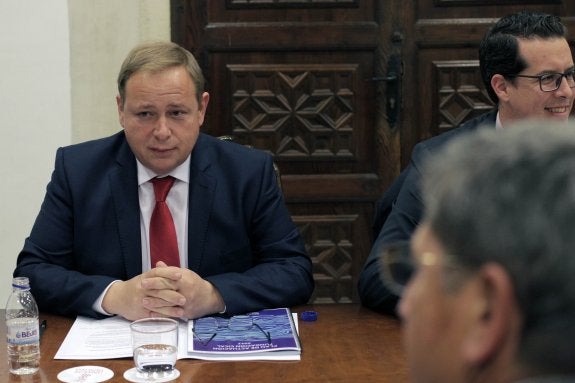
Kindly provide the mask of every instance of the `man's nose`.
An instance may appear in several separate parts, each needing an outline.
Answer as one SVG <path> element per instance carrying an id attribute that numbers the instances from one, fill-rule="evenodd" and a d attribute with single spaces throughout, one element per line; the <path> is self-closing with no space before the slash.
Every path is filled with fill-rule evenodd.
<path id="1" fill-rule="evenodd" d="M 157 121 L 156 126 L 154 130 L 154 134 L 159 137 L 165 137 L 170 135 L 171 131 L 169 127 L 167 118 L 164 116 L 160 116 Z"/>
<path id="2" fill-rule="evenodd" d="M 566 76 L 562 76 L 560 82 L 558 89 L 556 91 L 560 96 L 569 97 L 573 97 L 575 88 L 570 85 L 573 85 L 573 78 L 570 79 Z"/>

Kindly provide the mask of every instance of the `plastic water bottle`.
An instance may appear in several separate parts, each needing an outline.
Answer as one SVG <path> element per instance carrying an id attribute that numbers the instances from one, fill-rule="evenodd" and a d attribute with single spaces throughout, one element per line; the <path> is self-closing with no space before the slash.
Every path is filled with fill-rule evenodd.
<path id="1" fill-rule="evenodd" d="M 25 277 L 18 277 L 13 279 L 12 286 L 12 293 L 9 297 L 6 305 L 7 353 L 10 373 L 18 375 L 32 374 L 38 371 L 40 358 L 39 337 L 39 316 L 38 307 L 30 291 L 29 280 Z"/>

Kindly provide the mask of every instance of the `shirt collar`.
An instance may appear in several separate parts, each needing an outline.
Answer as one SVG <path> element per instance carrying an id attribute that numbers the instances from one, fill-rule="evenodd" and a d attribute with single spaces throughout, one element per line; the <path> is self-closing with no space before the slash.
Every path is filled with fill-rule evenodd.
<path id="1" fill-rule="evenodd" d="M 502 126 L 499 112 L 497 112 L 496 119 L 495 129 L 496 128 L 498 130 L 503 128 L 503 126 Z"/>
<path id="2" fill-rule="evenodd" d="M 189 154 L 184 162 L 170 172 L 166 174 L 158 174 L 154 172 L 146 167 L 136 158 L 137 163 L 138 185 L 139 186 L 147 182 L 153 178 L 159 176 L 165 176 L 170 175 L 182 182 L 189 183 L 190 156 Z"/>

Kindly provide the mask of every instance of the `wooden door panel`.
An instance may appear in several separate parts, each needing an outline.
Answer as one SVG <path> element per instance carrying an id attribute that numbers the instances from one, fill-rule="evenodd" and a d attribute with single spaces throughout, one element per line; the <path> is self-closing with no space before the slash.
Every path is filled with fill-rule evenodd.
<path id="1" fill-rule="evenodd" d="M 330 21 L 340 22 L 344 21 L 351 22 L 373 20 L 374 14 L 374 1 L 358 0 L 312 0 L 294 0 L 290 1 L 264 0 L 251 1 L 247 0 L 223 0 L 218 1 L 208 1 L 208 19 L 210 23 L 251 23 L 272 22 L 284 24 L 288 22 L 307 22 L 314 23 Z"/>
<path id="2" fill-rule="evenodd" d="M 422 99 L 432 101 L 422 103 L 420 116 L 424 129 L 418 133 L 420 140 L 439 134 L 456 127 L 463 122 L 489 110 L 494 106 L 483 85 L 479 69 L 479 62 L 476 58 L 470 61 L 469 57 L 473 57 L 472 49 L 447 50 L 443 47 L 435 47 L 428 49 L 421 49 L 418 53 L 419 77 L 426 80 L 426 87 L 420 87 Z"/>
<path id="3" fill-rule="evenodd" d="M 314 174 L 332 172 L 337 163 L 337 173 L 363 173 L 372 171 L 373 148 L 365 149 L 374 135 L 373 118 L 367 104 L 359 102 L 373 97 L 372 85 L 367 81 L 371 78 L 371 67 L 367 64 L 373 61 L 373 53 L 357 51 L 352 62 L 346 53 L 309 52 L 305 53 L 262 52 L 212 53 L 208 64 L 211 72 L 220 74 L 221 81 L 210 88 L 218 92 L 217 101 L 230 108 L 229 113 L 221 114 L 221 107 L 209 109 L 206 123 L 209 128 L 233 135 L 239 142 L 269 151 L 280 165 L 283 174 Z"/>
<path id="4" fill-rule="evenodd" d="M 418 19 L 442 19 L 449 20 L 458 24 L 463 24 L 465 19 L 474 20 L 479 20 L 483 18 L 498 18 L 505 15 L 522 10 L 538 12 L 545 12 L 555 14 L 562 14 L 565 10 L 564 0 L 418 0 L 416 8 L 418 15 Z"/>
<path id="5" fill-rule="evenodd" d="M 290 204 L 290 208 L 294 221 L 299 228 L 313 263 L 313 272 L 316 288 L 311 300 L 316 303 L 342 303 L 357 302 L 357 276 L 360 272 L 363 262 L 357 262 L 358 254 L 368 254 L 371 243 L 363 240 L 365 233 L 371 230 L 371 219 L 372 203 L 333 203 L 331 204 L 318 204 L 312 207 L 304 204 Z"/>

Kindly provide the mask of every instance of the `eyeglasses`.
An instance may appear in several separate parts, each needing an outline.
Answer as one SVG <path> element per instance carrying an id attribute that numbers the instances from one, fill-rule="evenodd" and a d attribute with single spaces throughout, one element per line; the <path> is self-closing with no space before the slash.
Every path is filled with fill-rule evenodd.
<path id="1" fill-rule="evenodd" d="M 565 78 L 569 87 L 571 88 L 575 88 L 575 69 L 571 69 L 563 73 L 548 73 L 538 76 L 513 74 L 515 75 L 508 75 L 508 77 L 520 77 L 538 79 L 539 81 L 540 89 L 544 92 L 551 92 L 557 90 L 561 85 L 563 78 Z"/>
<path id="2" fill-rule="evenodd" d="M 270 332 L 266 331 L 257 323 L 255 323 L 253 317 L 249 315 L 237 315 L 230 318 L 216 317 L 207 317 L 194 320 L 193 332 L 194 336 L 206 347 L 216 336 L 220 336 L 226 339 L 237 339 L 237 332 L 245 332 L 245 337 L 251 339 L 264 335 L 268 343 L 271 343 L 271 336 Z"/>
<path id="3" fill-rule="evenodd" d="M 398 296 L 401 296 L 405 288 L 410 280 L 421 266 L 430 266 L 437 265 L 440 261 L 437 254 L 429 252 L 422 253 L 417 259 L 412 255 L 410 247 L 409 241 L 405 241 L 387 246 L 382 252 L 380 256 L 380 272 L 383 283 L 387 288 Z"/>

